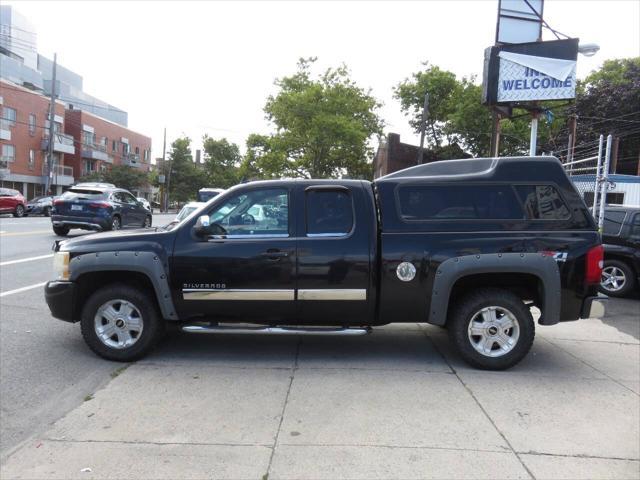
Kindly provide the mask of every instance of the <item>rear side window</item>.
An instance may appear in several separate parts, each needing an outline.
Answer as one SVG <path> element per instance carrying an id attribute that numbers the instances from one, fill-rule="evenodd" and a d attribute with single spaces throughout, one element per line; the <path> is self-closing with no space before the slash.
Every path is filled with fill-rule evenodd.
<path id="1" fill-rule="evenodd" d="M 607 235 L 618 236 L 622 228 L 626 214 L 626 212 L 622 211 L 605 211 L 605 214 L 603 222 L 603 232 Z"/>
<path id="2" fill-rule="evenodd" d="M 306 192 L 306 210 L 307 236 L 339 236 L 348 234 L 353 229 L 353 210 L 351 197 L 348 191 L 336 190 L 310 190 Z"/>
<path id="3" fill-rule="evenodd" d="M 418 185 L 416 186 L 407 186 L 399 188 L 399 202 L 401 214 L 404 220 L 415 221 L 446 219 L 496 220 L 509 219 L 525 219 L 521 206 L 512 189 L 509 185 Z"/>
<path id="4" fill-rule="evenodd" d="M 519 185 L 515 187 L 519 195 L 528 218 L 536 220 L 564 220 L 570 218 L 570 211 L 555 187 L 548 185 Z"/>
<path id="5" fill-rule="evenodd" d="M 72 188 L 63 193 L 60 198 L 64 200 L 92 200 L 103 199 L 107 197 L 106 193 L 98 190 L 84 189 L 74 189 Z"/>

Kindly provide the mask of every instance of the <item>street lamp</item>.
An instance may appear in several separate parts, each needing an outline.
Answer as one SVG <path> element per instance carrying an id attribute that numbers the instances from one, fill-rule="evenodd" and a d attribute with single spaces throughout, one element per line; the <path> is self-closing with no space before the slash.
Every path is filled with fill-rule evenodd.
<path id="1" fill-rule="evenodd" d="M 579 44 L 578 48 L 578 52 L 583 55 L 587 57 L 591 57 L 595 55 L 600 49 L 599 45 L 595 43 L 585 43 L 583 44 Z"/>

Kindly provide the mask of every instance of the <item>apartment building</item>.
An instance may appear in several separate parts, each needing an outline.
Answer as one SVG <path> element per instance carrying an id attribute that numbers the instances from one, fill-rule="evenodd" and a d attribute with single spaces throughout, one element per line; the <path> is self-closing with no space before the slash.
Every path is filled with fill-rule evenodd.
<path id="1" fill-rule="evenodd" d="M 61 193 L 65 187 L 74 183 L 76 171 L 67 164 L 67 156 L 75 154 L 77 149 L 75 139 L 64 132 L 64 124 L 65 110 L 64 103 L 58 101 L 55 105 L 54 125 L 53 164 L 49 173 L 46 160 L 49 143 L 49 99 L 41 94 L 7 81 L 0 79 L 0 186 L 19 190 L 27 198 L 43 195 L 47 174 L 51 179 L 51 191 L 55 194 Z"/>
<path id="2" fill-rule="evenodd" d="M 73 155 L 67 156 L 67 161 L 81 177 L 99 171 L 105 171 L 115 165 L 125 165 L 146 172 L 150 171 L 151 138 L 133 131 L 120 125 L 85 111 L 70 107 L 65 111 L 65 133 L 75 139 L 79 147 Z"/>

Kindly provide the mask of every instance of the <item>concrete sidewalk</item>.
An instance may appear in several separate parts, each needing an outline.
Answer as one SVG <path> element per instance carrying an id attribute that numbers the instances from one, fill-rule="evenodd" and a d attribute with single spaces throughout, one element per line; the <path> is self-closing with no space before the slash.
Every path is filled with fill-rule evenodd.
<path id="1" fill-rule="evenodd" d="M 53 425 L 41 438 L 31 439 L 15 451 L 1 468 L 1 478 L 92 479 L 176 479 L 227 478 L 231 479 L 444 478 L 640 478 L 640 324 L 637 300 L 617 301 L 611 318 L 538 328 L 533 350 L 524 362 L 507 372 L 481 372 L 467 367 L 451 351 L 443 329 L 411 325 L 385 327 L 364 338 L 270 337 L 229 337 L 172 335 L 152 356 L 129 367 L 79 407 Z"/>

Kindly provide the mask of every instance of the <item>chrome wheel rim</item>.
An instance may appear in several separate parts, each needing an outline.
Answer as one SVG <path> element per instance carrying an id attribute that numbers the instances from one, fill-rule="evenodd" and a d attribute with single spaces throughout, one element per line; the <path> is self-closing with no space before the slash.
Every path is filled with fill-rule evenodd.
<path id="1" fill-rule="evenodd" d="M 623 270 L 614 266 L 608 266 L 603 269 L 602 273 L 602 277 L 601 284 L 604 289 L 610 292 L 617 292 L 623 289 L 626 283 L 626 277 Z"/>
<path id="2" fill-rule="evenodd" d="M 118 349 L 128 348 L 134 345 L 139 339 L 143 330 L 143 318 L 139 310 L 135 305 L 128 301 L 120 299 L 115 299 L 107 302 L 99 307 L 94 317 L 94 326 L 97 337 L 103 344 L 111 348 Z"/>
<path id="3" fill-rule="evenodd" d="M 517 344 L 520 333 L 519 323 L 515 315 L 510 311 L 504 307 L 490 306 L 481 309 L 473 315 L 468 327 L 468 337 L 471 344 L 476 351 L 482 355 L 488 357 L 500 357 L 512 351 Z"/>
<path id="4" fill-rule="evenodd" d="M 151 219 L 148 217 L 145 218 L 144 227 L 146 228 L 150 227 L 151 223 Z"/>
<path id="5" fill-rule="evenodd" d="M 114 218 L 112 222 L 112 229 L 115 230 L 119 230 L 120 228 L 120 223 L 119 219 L 115 218 Z"/>

